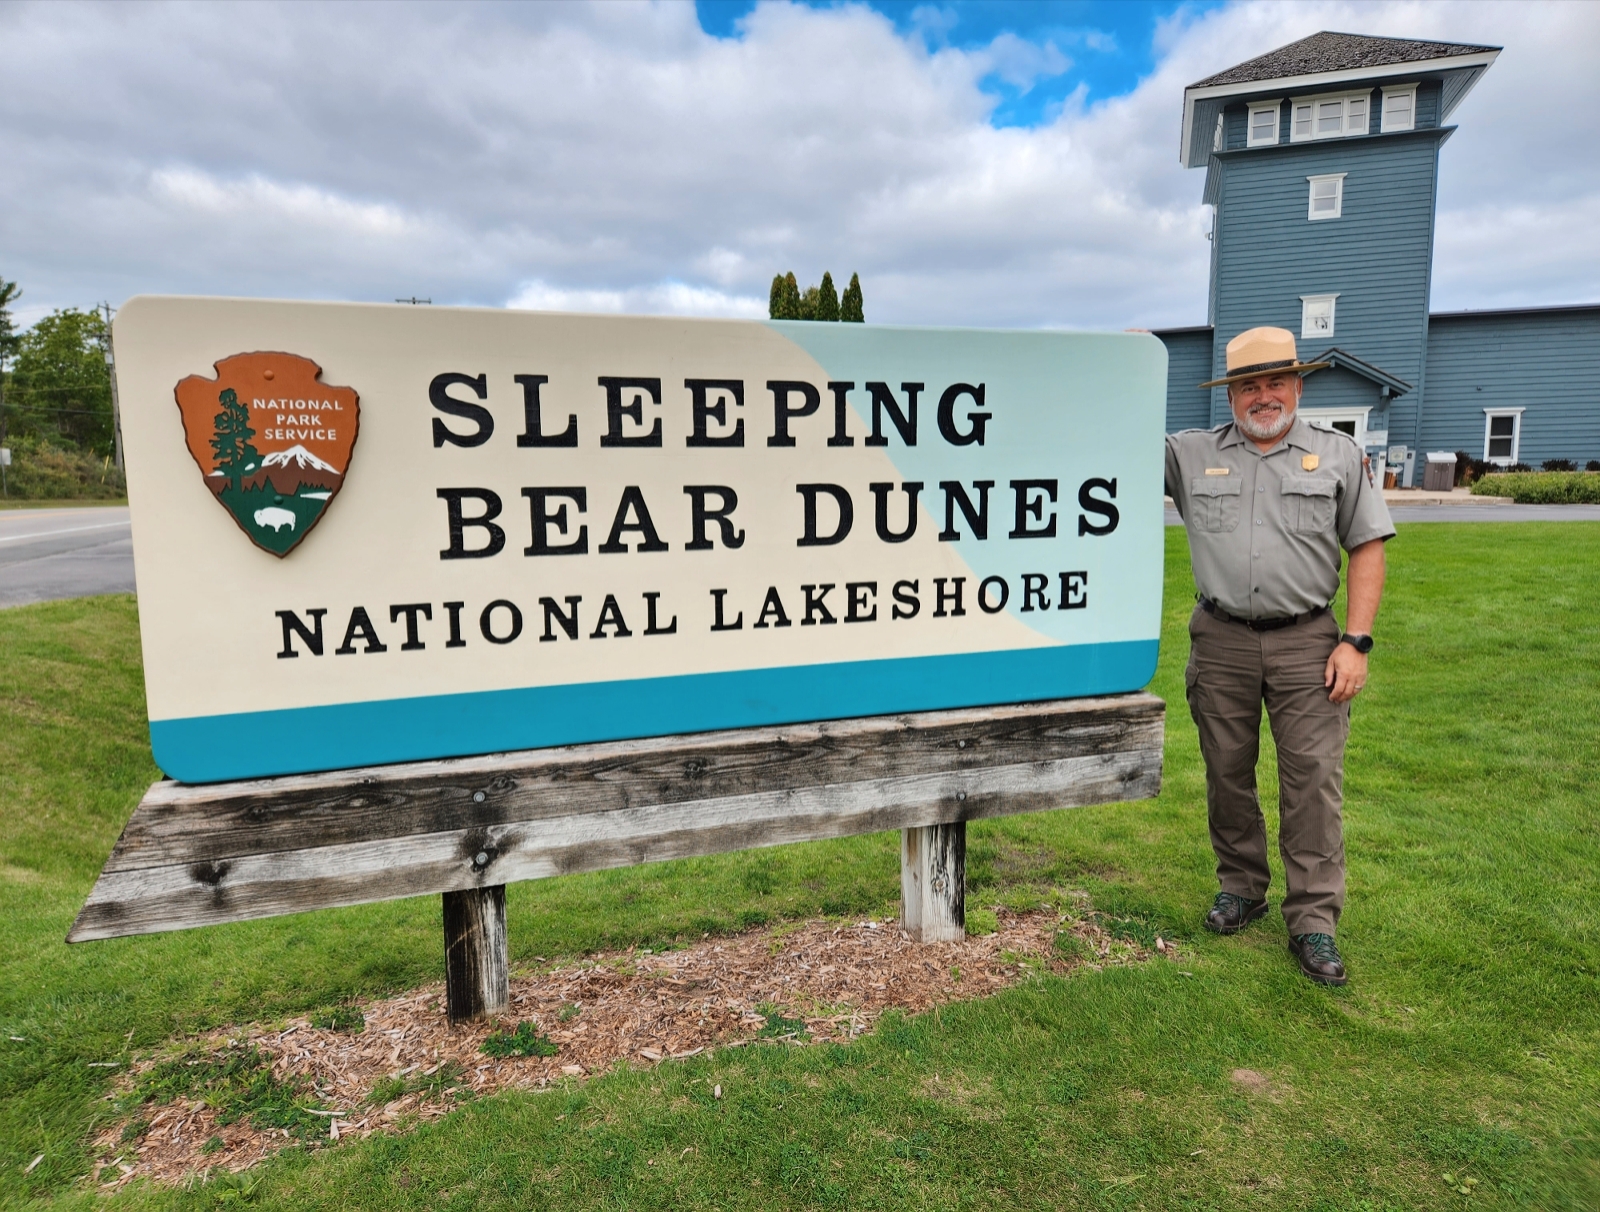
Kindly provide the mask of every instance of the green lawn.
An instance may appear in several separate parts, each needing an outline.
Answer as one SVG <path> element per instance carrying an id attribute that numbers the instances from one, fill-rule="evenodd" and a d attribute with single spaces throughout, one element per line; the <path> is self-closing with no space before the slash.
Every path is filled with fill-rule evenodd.
<path id="1" fill-rule="evenodd" d="M 1034 981 L 995 998 L 912 1019 L 892 1018 L 851 1047 L 748 1048 L 607 1076 L 565 1091 L 486 1098 L 412 1134 L 280 1155 L 249 1190 L 132 1190 L 115 1201 L 129 1206 L 395 1208 L 550 1207 L 985 1207 L 1199 1209 L 1596 1208 L 1600 1202 L 1600 823 L 1594 789 L 1600 770 L 1600 523 L 1406 526 L 1395 543 L 1371 686 L 1357 707 L 1346 783 L 1350 900 L 1340 934 L 1353 983 L 1340 992 L 1306 983 L 1287 960 L 1281 918 L 1229 941 L 1197 929 L 1213 890 L 1195 735 L 1180 694 L 1191 588 L 1182 533 L 1169 529 L 1165 645 L 1153 690 L 1170 702 L 1165 794 L 1157 801 L 1017 818 L 972 827 L 971 904 L 1020 903 L 1063 887 L 1088 889 L 1098 906 L 1179 939 L 1186 960 Z M 109 1069 L 93 1068 L 205 1026 L 273 1017 L 440 978 L 442 962 L 437 898 L 68 948 L 59 941 L 153 769 L 145 740 L 134 602 L 110 597 L 0 611 L 0 1094 L 0 1202 L 88 1206 L 89 1134 L 108 1110 Z M 884 835 L 514 886 L 509 904 L 514 959 L 673 938 L 793 915 L 889 913 L 897 893 L 897 839 Z M 1236 1067 L 1264 1074 L 1265 1089 L 1234 1083 Z"/>

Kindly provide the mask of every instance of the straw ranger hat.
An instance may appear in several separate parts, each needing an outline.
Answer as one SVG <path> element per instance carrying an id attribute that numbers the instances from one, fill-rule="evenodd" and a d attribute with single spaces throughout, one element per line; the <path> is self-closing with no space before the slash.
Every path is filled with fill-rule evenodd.
<path id="1" fill-rule="evenodd" d="M 1329 367 L 1329 362 L 1301 363 L 1298 358 L 1294 336 L 1288 330 L 1272 327 L 1258 327 L 1246 331 L 1233 338 L 1226 347 L 1226 373 L 1224 377 L 1199 384 L 1201 388 L 1215 387 L 1271 373 L 1303 373 Z"/>

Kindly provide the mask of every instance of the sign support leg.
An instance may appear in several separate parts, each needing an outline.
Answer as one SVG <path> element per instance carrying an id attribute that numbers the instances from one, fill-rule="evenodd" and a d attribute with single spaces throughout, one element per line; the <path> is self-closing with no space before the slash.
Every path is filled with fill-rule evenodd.
<path id="1" fill-rule="evenodd" d="M 965 872 L 966 822 L 902 829 L 901 863 L 902 897 L 901 926 L 916 942 L 959 941 L 965 938 L 964 880 Z"/>
<path id="2" fill-rule="evenodd" d="M 454 1025 L 506 1011 L 509 1005 L 509 965 L 504 884 L 443 893 L 443 916 L 446 956 L 446 1001 L 449 1024 Z"/>

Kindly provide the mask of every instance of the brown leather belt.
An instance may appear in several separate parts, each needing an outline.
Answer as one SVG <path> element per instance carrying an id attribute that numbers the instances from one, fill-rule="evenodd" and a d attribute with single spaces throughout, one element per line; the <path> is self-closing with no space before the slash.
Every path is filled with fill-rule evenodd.
<path id="1" fill-rule="evenodd" d="M 1296 625 L 1302 622 L 1313 620 L 1327 613 L 1328 607 L 1324 606 L 1296 615 L 1275 618 L 1249 619 L 1231 615 L 1210 599 L 1200 596 L 1197 601 L 1201 609 L 1211 614 L 1220 621 L 1238 624 L 1258 632 L 1272 631 Z"/>

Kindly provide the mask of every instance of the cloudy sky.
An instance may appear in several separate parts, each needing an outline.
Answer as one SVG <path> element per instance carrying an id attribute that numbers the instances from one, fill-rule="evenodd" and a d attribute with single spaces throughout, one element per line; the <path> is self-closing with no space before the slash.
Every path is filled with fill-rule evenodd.
<path id="1" fill-rule="evenodd" d="M 4 3 L 0 5 L 6 72 L 0 95 L 0 275 L 24 286 L 24 322 L 54 308 L 163 292 L 389 301 L 414 294 L 447 304 L 762 316 L 772 273 L 862 275 L 869 321 L 1104 328 L 1204 322 L 1208 211 L 1199 203 L 1203 174 L 1178 165 L 1183 85 L 1321 28 L 1505 45 L 1505 53 L 1452 118 L 1461 128 L 1443 150 L 1434 308 L 1600 301 L 1600 5 L 1572 3 L 955 3 L 799 4 L 778 0 L 595 4 L 162 4 Z"/>

